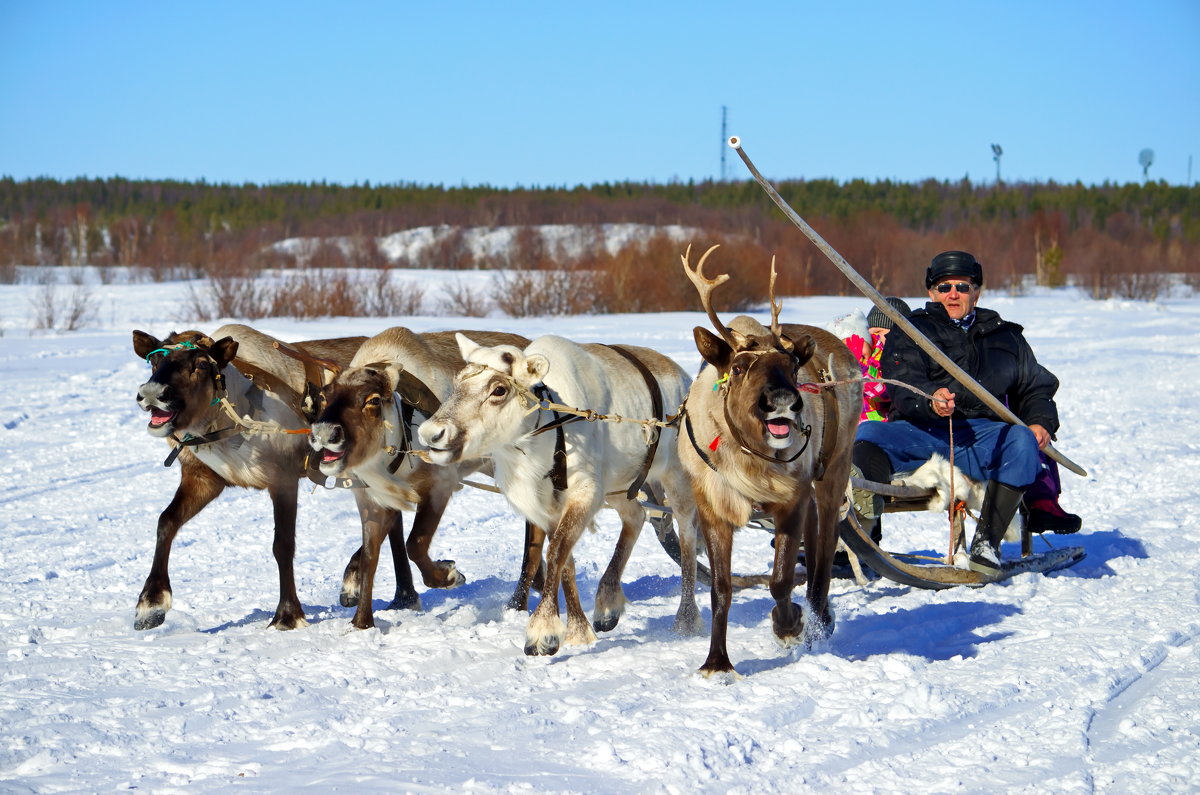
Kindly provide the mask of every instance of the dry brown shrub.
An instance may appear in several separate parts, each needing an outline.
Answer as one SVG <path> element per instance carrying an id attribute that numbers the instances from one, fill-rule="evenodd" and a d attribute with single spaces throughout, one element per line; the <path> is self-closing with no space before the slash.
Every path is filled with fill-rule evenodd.
<path id="1" fill-rule="evenodd" d="M 438 303 L 441 314 L 446 315 L 468 317 L 485 317 L 489 312 L 493 302 L 480 290 L 462 281 L 457 280 L 445 283 L 445 294 Z"/>
<path id="2" fill-rule="evenodd" d="M 594 287 L 596 312 L 630 313 L 696 310 L 700 307 L 697 293 L 684 273 L 680 257 L 688 247 L 664 235 L 657 235 L 621 248 L 615 255 L 600 253 L 589 264 L 596 273 Z M 691 262 L 694 267 L 707 248 L 715 243 L 725 243 L 709 257 L 706 274 L 730 273 L 735 277 L 721 288 L 719 300 L 724 308 L 736 311 L 765 299 L 770 257 L 753 243 L 715 238 L 691 247 Z"/>
<path id="3" fill-rule="evenodd" d="M 497 307 L 508 316 L 517 317 L 577 315 L 595 313 L 597 305 L 597 295 L 595 287 L 598 280 L 596 272 L 589 270 L 563 270 L 517 271 L 498 271 L 492 278 L 492 290 Z"/>
<path id="4" fill-rule="evenodd" d="M 481 265 L 466 241 L 464 229 L 456 226 L 447 234 L 443 235 L 413 258 L 413 266 L 419 268 L 453 270 L 467 270 L 476 269 Z"/>

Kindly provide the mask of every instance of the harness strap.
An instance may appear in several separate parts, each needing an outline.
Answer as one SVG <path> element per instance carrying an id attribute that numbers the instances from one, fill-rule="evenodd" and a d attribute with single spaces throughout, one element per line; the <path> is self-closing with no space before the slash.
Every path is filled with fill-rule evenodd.
<path id="1" fill-rule="evenodd" d="M 708 467 L 719 474 L 719 471 L 713 462 L 696 441 L 689 414 L 685 409 L 683 413 L 684 417 L 684 426 L 686 430 L 688 438 L 692 445 L 694 450 Z"/>
<path id="2" fill-rule="evenodd" d="M 216 442 L 240 432 L 241 429 L 236 426 L 229 427 L 198 436 L 186 435 L 182 440 L 173 434 L 170 438 L 176 442 L 162 465 L 169 468 L 182 452 L 185 447 L 192 447 Z"/>
<path id="3" fill-rule="evenodd" d="M 546 476 L 550 479 L 555 492 L 561 492 L 566 490 L 568 484 L 567 477 L 567 458 L 565 448 L 565 432 L 563 427 L 566 423 L 582 419 L 578 417 L 560 417 L 557 411 L 552 410 L 555 418 L 551 423 L 537 429 L 532 436 L 552 429 L 556 431 L 555 446 L 552 458 L 552 465 Z M 549 389 L 543 384 L 539 384 L 532 392 L 540 401 L 551 402 Z"/>
<path id="4" fill-rule="evenodd" d="M 650 394 L 652 405 L 652 415 L 656 421 L 664 420 L 663 399 L 660 384 L 643 362 L 630 351 L 619 345 L 607 346 L 625 358 L 639 371 L 645 381 Z M 632 499 L 636 497 L 647 477 L 655 457 L 661 434 L 655 432 L 653 441 L 649 445 L 640 470 L 626 493 L 627 498 Z"/>

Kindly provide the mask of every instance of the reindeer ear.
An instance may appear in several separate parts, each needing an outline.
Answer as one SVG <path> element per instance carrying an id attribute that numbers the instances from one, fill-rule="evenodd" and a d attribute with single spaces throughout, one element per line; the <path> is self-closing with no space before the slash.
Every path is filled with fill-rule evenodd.
<path id="1" fill-rule="evenodd" d="M 516 368 L 514 373 L 522 381 L 524 386 L 531 387 L 538 385 L 543 381 L 550 368 L 550 361 L 543 355 L 534 353 L 524 358 L 524 367 Z"/>
<path id="2" fill-rule="evenodd" d="M 809 361 L 814 353 L 816 348 L 816 343 L 811 335 L 805 335 L 795 340 L 785 335 L 780 337 L 785 346 L 789 348 L 798 359 L 798 364 L 802 365 Z"/>
<path id="3" fill-rule="evenodd" d="M 233 338 L 228 336 L 213 343 L 210 348 L 210 354 L 220 367 L 227 365 L 235 358 L 239 345 Z"/>
<path id="4" fill-rule="evenodd" d="M 397 391 L 401 373 L 401 368 L 392 362 L 381 368 L 381 371 L 388 384 L 389 393 L 393 393 Z"/>
<path id="5" fill-rule="evenodd" d="M 456 332 L 455 337 L 458 343 L 461 356 L 464 362 L 468 361 L 471 354 L 482 346 L 476 343 L 460 332 Z"/>
<path id="6" fill-rule="evenodd" d="M 162 347 L 162 342 L 157 338 L 145 332 L 138 330 L 133 330 L 132 335 L 133 348 L 139 358 L 146 359 L 149 353 Z"/>
<path id="7" fill-rule="evenodd" d="M 733 353 L 733 349 L 724 340 L 703 327 L 695 327 L 693 333 L 696 346 L 703 359 L 723 373 L 728 369 L 728 365 Z"/>

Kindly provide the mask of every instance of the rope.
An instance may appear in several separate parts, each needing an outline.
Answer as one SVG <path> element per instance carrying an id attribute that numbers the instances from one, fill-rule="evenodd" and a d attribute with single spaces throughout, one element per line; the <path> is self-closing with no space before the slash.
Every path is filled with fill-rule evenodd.
<path id="1" fill-rule="evenodd" d="M 926 398 L 930 401 L 947 402 L 908 383 L 893 379 L 881 378 L 870 378 L 860 375 L 853 378 L 819 383 L 807 383 L 800 386 L 803 391 L 815 392 L 836 386 L 863 383 L 883 383 L 902 387 Z M 948 459 L 950 467 L 949 502 L 948 515 L 950 542 L 950 552 L 947 561 L 952 557 L 955 543 L 956 494 L 955 489 L 956 478 L 954 477 L 955 455 L 954 434 L 952 417 L 947 417 L 949 444 L 949 452 Z M 964 505 L 962 512 L 967 512 Z"/>
<path id="2" fill-rule="evenodd" d="M 249 435 L 275 433 L 298 435 L 306 435 L 310 433 L 310 429 L 286 429 L 274 420 L 267 422 L 260 421 L 238 415 L 236 410 L 226 397 L 222 396 L 217 400 L 217 404 L 236 425 L 243 429 L 242 434 Z"/>

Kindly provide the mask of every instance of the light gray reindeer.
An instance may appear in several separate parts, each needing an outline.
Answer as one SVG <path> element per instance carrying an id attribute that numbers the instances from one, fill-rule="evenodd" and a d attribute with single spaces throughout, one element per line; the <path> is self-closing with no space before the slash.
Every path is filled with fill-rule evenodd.
<path id="1" fill-rule="evenodd" d="M 699 672 L 736 676 L 725 645 L 731 597 L 731 553 L 734 531 L 746 525 L 755 507 L 773 517 L 775 531 L 774 567 L 770 582 L 773 632 L 784 647 L 829 637 L 835 621 L 827 599 L 838 536 L 836 526 L 849 477 L 850 455 L 862 400 L 860 368 L 846 345 L 828 331 L 810 326 L 778 323 L 780 307 L 774 299 L 775 271 L 772 259 L 770 294 L 772 318 L 769 330 L 749 316 L 738 317 L 726 328 L 712 307 L 712 291 L 729 279 L 728 273 L 708 280 L 702 269 L 716 245 L 703 254 L 694 271 L 689 262 L 690 249 L 681 257 L 686 274 L 696 288 L 717 335 L 699 326 L 693 330 L 697 348 L 707 364 L 690 388 L 678 453 L 690 478 L 712 572 L 712 626 L 709 654 Z M 799 542 L 803 541 L 807 571 L 806 610 L 791 602 Z M 823 384 L 849 382 L 834 388 Z"/>
<path id="2" fill-rule="evenodd" d="M 154 559 L 136 607 L 135 628 L 142 631 L 162 624 L 173 602 L 167 562 L 176 532 L 230 485 L 269 491 L 273 503 L 274 523 L 273 553 L 279 568 L 280 599 L 270 626 L 285 630 L 306 624 L 295 586 L 293 568 L 298 480 L 305 475 L 307 382 L 321 383 L 323 367 L 347 363 L 364 338 L 360 337 L 282 344 L 273 338 L 239 323 L 220 327 L 211 337 L 198 331 L 173 333 L 163 340 L 141 331 L 133 331 L 133 350 L 154 368 L 150 379 L 139 388 L 136 401 L 149 414 L 148 433 L 168 440 L 173 450 L 166 463 L 179 459 L 181 479 L 173 499 L 159 517 Z M 359 502 L 363 522 L 390 529 L 393 515 Z M 352 557 L 350 567 L 356 567 L 361 549 Z M 282 433 L 286 428 L 300 433 Z"/>
<path id="3" fill-rule="evenodd" d="M 629 418 L 655 419 L 655 392 L 660 406 L 680 406 L 691 379 L 671 359 L 646 348 L 575 343 L 557 336 L 541 336 L 524 349 L 508 345 L 485 347 L 460 334 L 458 340 L 466 366 L 455 378 L 453 392 L 436 414 L 418 428 L 432 462 L 445 465 L 485 455 L 493 457 L 497 483 L 509 502 L 532 523 L 549 530 L 545 584 L 541 600 L 526 626 L 525 654 L 552 655 L 565 643 L 593 644 L 595 632 L 615 628 L 625 604 L 620 577 L 645 520 L 645 511 L 635 498 L 641 480 L 660 486 L 668 497 L 677 523 L 683 562 L 682 593 L 674 627 L 682 633 L 698 633 L 703 627 L 695 602 L 695 520 L 691 494 L 676 457 L 676 427 L 663 428 L 656 447 L 646 425 L 616 422 L 569 422 L 539 408 L 538 390 L 547 402 Z M 591 627 L 579 603 L 572 552 L 579 537 L 605 503 L 616 510 L 622 522 L 619 542 L 598 587 Z M 568 619 L 565 627 L 559 615 L 558 589 L 561 583 L 566 600 Z"/>

